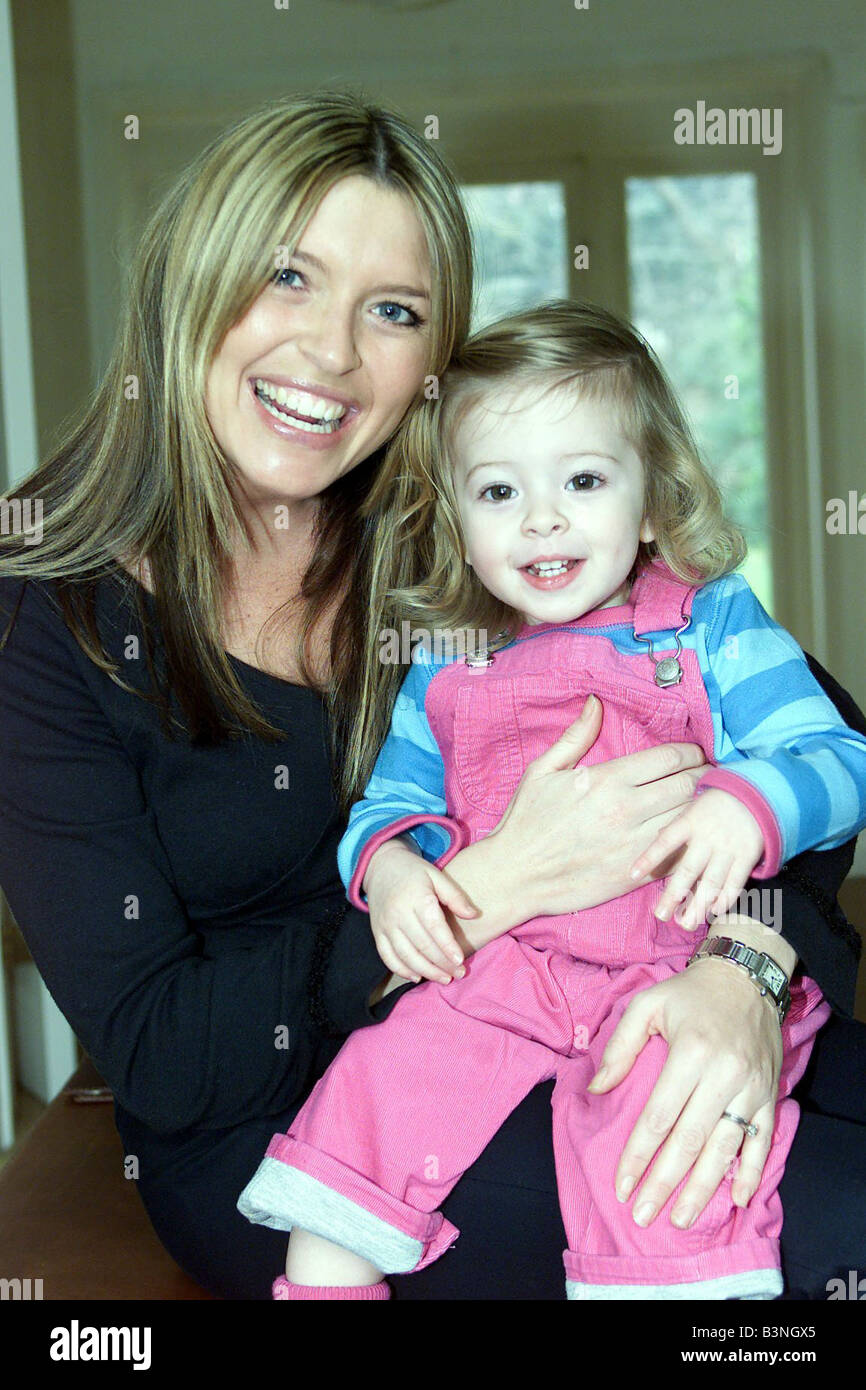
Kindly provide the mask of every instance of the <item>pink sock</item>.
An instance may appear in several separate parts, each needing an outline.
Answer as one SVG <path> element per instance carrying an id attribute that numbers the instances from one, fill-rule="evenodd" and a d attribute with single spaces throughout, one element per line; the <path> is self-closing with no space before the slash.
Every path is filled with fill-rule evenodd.
<path id="1" fill-rule="evenodd" d="M 364 1286 L 331 1287 L 298 1285 L 289 1281 L 285 1275 L 280 1275 L 272 1284 L 272 1299 L 277 1300 L 375 1300 L 391 1299 L 391 1292 L 387 1283 L 383 1281 L 374 1285 Z"/>

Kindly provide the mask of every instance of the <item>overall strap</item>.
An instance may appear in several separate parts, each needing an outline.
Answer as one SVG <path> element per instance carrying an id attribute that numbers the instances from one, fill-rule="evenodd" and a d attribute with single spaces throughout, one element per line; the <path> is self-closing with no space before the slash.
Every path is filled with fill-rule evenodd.
<path id="1" fill-rule="evenodd" d="M 656 560 L 639 574 L 632 588 L 631 598 L 634 608 L 633 624 L 635 635 L 640 636 L 650 632 L 681 629 L 690 617 L 692 602 L 700 584 L 689 584 L 677 577 L 662 560 Z"/>

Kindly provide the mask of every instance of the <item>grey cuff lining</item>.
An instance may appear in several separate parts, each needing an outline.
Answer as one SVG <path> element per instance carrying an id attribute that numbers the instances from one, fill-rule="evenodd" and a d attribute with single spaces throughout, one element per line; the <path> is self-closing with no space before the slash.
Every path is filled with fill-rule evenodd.
<path id="1" fill-rule="evenodd" d="M 639 1284 L 595 1285 L 566 1280 L 566 1293 L 569 1300 L 591 1301 L 692 1300 L 718 1300 L 736 1298 L 752 1300 L 775 1299 L 783 1292 L 783 1280 L 778 1268 L 763 1270 L 751 1270 L 703 1281 L 657 1285 Z"/>
<path id="2" fill-rule="evenodd" d="M 333 1242 L 368 1260 L 383 1273 L 407 1273 L 416 1267 L 424 1252 L 423 1243 L 399 1230 L 335 1190 L 304 1172 L 270 1156 L 265 1156 L 237 1201 L 237 1209 L 251 1222 L 279 1230 L 290 1230 L 296 1225 Z"/>

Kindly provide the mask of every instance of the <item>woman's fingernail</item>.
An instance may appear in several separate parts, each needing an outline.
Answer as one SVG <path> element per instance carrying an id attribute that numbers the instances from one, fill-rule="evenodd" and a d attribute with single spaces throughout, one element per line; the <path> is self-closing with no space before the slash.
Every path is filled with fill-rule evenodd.
<path id="1" fill-rule="evenodd" d="M 606 1079 L 610 1069 L 606 1065 L 601 1067 L 597 1073 L 592 1079 L 589 1085 L 591 1087 L 598 1084 L 602 1084 Z"/>
<path id="2" fill-rule="evenodd" d="M 633 1176 L 628 1176 L 623 1178 L 616 1190 L 617 1199 L 621 1202 L 625 1202 L 634 1188 L 636 1180 Z"/>
<path id="3" fill-rule="evenodd" d="M 634 1222 L 643 1228 L 648 1225 L 656 1213 L 656 1206 L 651 1202 L 643 1202 L 637 1208 L 634 1213 Z"/>
<path id="4" fill-rule="evenodd" d="M 686 1229 L 692 1224 L 695 1219 L 696 1213 L 691 1207 L 684 1207 L 683 1209 L 675 1211 L 672 1215 L 672 1222 L 678 1227 L 682 1229 Z"/>

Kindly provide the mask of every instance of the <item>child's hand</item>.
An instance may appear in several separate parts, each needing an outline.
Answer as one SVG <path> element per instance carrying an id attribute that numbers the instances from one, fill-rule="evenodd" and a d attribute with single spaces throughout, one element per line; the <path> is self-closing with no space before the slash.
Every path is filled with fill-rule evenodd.
<path id="1" fill-rule="evenodd" d="M 731 908 L 764 851 L 764 839 L 756 818 L 734 795 L 717 788 L 709 788 L 661 831 L 649 849 L 636 860 L 631 871 L 633 879 L 643 877 L 680 847 L 685 846 L 655 908 L 655 917 L 667 921 L 673 910 L 694 892 L 689 902 L 675 914 L 675 920 L 683 927 L 694 927 L 704 922 L 709 911 L 718 917 Z"/>
<path id="2" fill-rule="evenodd" d="M 477 910 L 458 886 L 441 870 L 426 860 L 398 836 L 382 844 L 372 855 L 361 886 L 366 894 L 376 946 L 383 963 L 393 973 L 418 982 L 423 978 L 448 983 L 464 975 L 463 956 L 442 909 L 443 905 L 460 917 L 477 917 Z"/>

